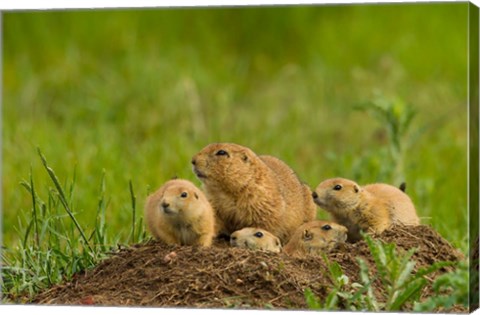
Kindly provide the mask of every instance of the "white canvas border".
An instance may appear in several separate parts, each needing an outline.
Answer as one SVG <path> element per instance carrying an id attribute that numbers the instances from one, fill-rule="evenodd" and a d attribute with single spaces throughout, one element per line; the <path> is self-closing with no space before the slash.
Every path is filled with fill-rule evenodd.
<path id="1" fill-rule="evenodd" d="M 197 1 L 187 0 L 179 0 L 175 1 L 167 0 L 138 0 L 134 1 L 130 0 L 87 0 L 81 1 L 75 0 L 69 1 L 47 0 L 36 1 L 28 0 L 16 0 L 14 1 L 4 1 L 0 2 L 0 10 L 21 10 L 66 9 L 119 8 L 140 8 L 173 7 L 212 6 L 236 6 L 259 5 L 283 5 L 328 4 L 362 4 L 389 3 L 448 2 L 468 2 L 466 1 L 438 0 L 434 1 L 424 0 L 390 0 L 386 1 L 378 0 L 325 0 L 321 1 L 303 0 L 292 1 L 290 0 L 251 0 L 246 1 L 232 0 L 201 0 Z M 480 0 L 471 0 L 469 1 L 479 6 Z"/>

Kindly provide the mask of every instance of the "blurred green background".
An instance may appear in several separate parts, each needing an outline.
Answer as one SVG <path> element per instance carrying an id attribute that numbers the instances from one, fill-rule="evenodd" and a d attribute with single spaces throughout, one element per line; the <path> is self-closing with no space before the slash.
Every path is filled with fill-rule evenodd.
<path id="1" fill-rule="evenodd" d="M 249 147 L 259 154 L 271 154 L 283 159 L 312 187 L 330 177 L 348 177 L 362 184 L 380 181 L 398 185 L 392 174 L 394 167 L 389 156 L 388 127 L 368 111 L 356 110 L 357 105 L 377 99 L 394 100 L 411 105 L 416 114 L 403 138 L 409 144 L 402 159 L 407 191 L 414 201 L 423 223 L 431 225 L 457 246 L 466 248 L 467 226 L 467 3 L 420 4 L 215 8 L 9 12 L 3 14 L 3 154 L 2 177 L 4 246 L 13 247 L 19 241 L 15 229 L 19 216 L 31 213 L 31 197 L 19 182 L 29 179 L 31 169 L 39 194 L 46 195 L 51 183 L 36 152 L 38 146 L 62 182 L 75 178 L 74 205 L 79 220 L 83 226 L 92 226 L 98 201 L 102 171 L 106 173 L 107 219 L 110 234 L 125 235 L 129 232 L 130 209 L 129 180 L 133 183 L 140 210 L 148 193 L 173 176 L 186 178 L 200 184 L 191 171 L 190 158 L 209 142 L 235 142 Z M 325 212 L 319 210 L 320 217 L 327 218 Z"/>

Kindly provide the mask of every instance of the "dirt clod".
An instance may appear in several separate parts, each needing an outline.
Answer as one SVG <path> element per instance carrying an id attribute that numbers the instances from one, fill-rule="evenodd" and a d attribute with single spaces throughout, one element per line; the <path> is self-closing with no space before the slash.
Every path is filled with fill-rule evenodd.
<path id="1" fill-rule="evenodd" d="M 307 307 L 304 296 L 304 290 L 309 287 L 320 299 L 327 295 L 332 285 L 325 262 L 320 256 L 291 257 L 281 253 L 262 252 L 239 248 L 232 248 L 220 243 L 208 248 L 164 245 L 154 240 L 148 242 L 120 250 L 94 268 L 75 277 L 71 282 L 55 286 L 39 294 L 33 302 L 41 304 L 135 306 L 188 307 L 221 308 L 231 307 L 254 308 L 264 308 L 268 306 L 283 309 L 303 309 Z M 375 238 L 395 243 L 399 252 L 406 251 L 413 247 L 418 248 L 413 257 L 416 262 L 415 271 L 422 267 L 428 266 L 437 261 L 456 261 L 463 259 L 463 255 L 454 248 L 429 226 L 405 227 L 397 226 Z M 338 250 L 327 255 L 328 260 L 338 262 L 352 283 L 358 280 L 359 267 L 355 257 L 362 257 L 373 268 L 373 261 L 365 240 L 352 244 L 347 244 Z M 422 293 L 422 299 L 434 294 L 429 287 Z M 382 284 L 374 282 L 374 287 Z"/>

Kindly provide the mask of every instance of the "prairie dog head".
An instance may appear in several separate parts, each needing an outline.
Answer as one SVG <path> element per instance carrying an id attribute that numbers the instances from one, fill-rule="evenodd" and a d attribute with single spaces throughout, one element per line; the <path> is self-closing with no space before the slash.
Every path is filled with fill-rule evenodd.
<path id="1" fill-rule="evenodd" d="M 350 180 L 342 178 L 332 178 L 324 181 L 320 183 L 312 194 L 315 203 L 323 209 L 331 213 L 345 216 L 359 203 L 361 194 L 361 187 L 356 183 Z"/>
<path id="2" fill-rule="evenodd" d="M 147 207 L 154 207 L 165 217 L 173 220 L 198 215 L 204 210 L 203 205 L 206 200 L 203 196 L 201 191 L 192 183 L 186 180 L 175 179 L 166 182 L 165 184 L 148 198 Z"/>
<path id="3" fill-rule="evenodd" d="M 246 248 L 254 250 L 260 250 L 276 252 L 281 252 L 281 243 L 278 237 L 263 229 L 250 227 L 248 227 L 237 231 L 233 232 L 230 237 L 230 242 L 231 246 L 235 247 Z"/>
<path id="4" fill-rule="evenodd" d="M 257 162 L 257 157 L 254 152 L 247 148 L 236 144 L 228 143 L 213 143 L 205 147 L 192 158 L 193 171 L 196 175 L 204 184 L 214 186 L 224 187 L 228 189 L 238 189 L 248 184 L 249 181 L 254 178 L 255 172 L 251 170 Z"/>
<path id="5" fill-rule="evenodd" d="M 314 221 L 308 222 L 299 227 L 295 232 L 290 240 L 284 248 L 284 251 L 288 254 L 308 253 L 313 254 L 319 254 L 333 249 L 340 244 L 345 242 L 347 238 L 347 228 L 343 226 L 333 222 L 318 220 Z"/>

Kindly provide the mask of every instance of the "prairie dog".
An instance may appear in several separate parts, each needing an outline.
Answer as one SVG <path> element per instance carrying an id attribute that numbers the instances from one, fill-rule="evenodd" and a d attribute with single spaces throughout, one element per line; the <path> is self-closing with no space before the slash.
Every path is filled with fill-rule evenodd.
<path id="1" fill-rule="evenodd" d="M 419 220 L 415 208 L 409 196 L 396 187 L 381 183 L 372 184 L 361 187 L 356 183 L 350 180 L 342 178 L 332 178 L 324 181 L 318 185 L 312 195 L 316 204 L 331 214 L 334 221 L 347 227 L 348 231 L 348 241 L 355 241 L 361 238 L 359 231 L 372 232 L 378 234 L 389 228 L 392 224 L 419 225 Z"/>
<path id="2" fill-rule="evenodd" d="M 206 146 L 192 158 L 193 170 L 196 175 L 203 183 L 204 190 L 215 212 L 220 233 L 230 234 L 245 227 L 259 227 L 271 232 L 283 242 L 286 242 L 297 227 L 306 222 L 313 220 L 316 214 L 316 207 L 311 197 L 311 190 L 306 184 L 302 183 L 292 169 L 282 161 L 272 156 L 258 156 L 248 148 L 237 144 L 227 143 L 215 143 Z"/>
<path id="3" fill-rule="evenodd" d="M 246 248 L 254 250 L 259 250 L 277 252 L 281 252 L 281 243 L 278 237 L 263 229 L 251 227 L 247 227 L 237 231 L 231 234 L 230 239 L 230 244 L 234 247 Z"/>
<path id="4" fill-rule="evenodd" d="M 213 209 L 202 191 L 189 181 L 181 179 L 174 179 L 167 182 L 147 198 L 145 210 L 145 219 L 147 227 L 154 237 L 168 244 L 210 246 L 214 235 L 214 216 Z"/>
<path id="5" fill-rule="evenodd" d="M 327 252 L 335 248 L 346 241 L 347 237 L 347 228 L 334 222 L 319 220 L 315 220 L 301 225 L 295 232 L 289 242 L 285 246 L 283 251 L 287 254 L 292 255 L 319 254 Z"/>

